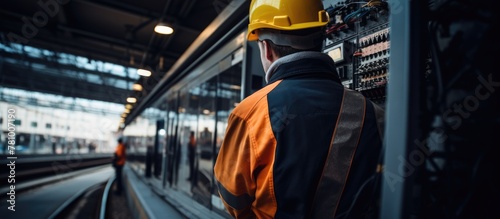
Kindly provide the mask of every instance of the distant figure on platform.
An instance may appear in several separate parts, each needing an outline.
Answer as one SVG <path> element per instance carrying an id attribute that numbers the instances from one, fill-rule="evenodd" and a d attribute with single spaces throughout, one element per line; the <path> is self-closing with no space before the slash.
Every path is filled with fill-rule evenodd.
<path id="1" fill-rule="evenodd" d="M 55 142 L 53 142 L 52 145 L 52 150 L 53 154 L 56 154 L 57 153 L 56 149 L 57 151 L 57 146 Z"/>
<path id="2" fill-rule="evenodd" d="M 120 196 L 122 191 L 123 190 L 122 177 L 122 170 L 125 163 L 126 157 L 126 150 L 122 138 L 118 138 L 118 144 L 115 151 L 113 163 L 116 173 L 116 189 L 115 193 Z"/>
<path id="3" fill-rule="evenodd" d="M 188 145 L 188 149 L 189 167 L 189 176 L 188 180 L 193 180 L 195 175 L 194 165 L 196 149 L 196 144 L 195 133 L 196 132 L 192 131 L 190 133 Z"/>
<path id="4" fill-rule="evenodd" d="M 200 157 L 206 159 L 210 159 L 212 156 L 212 132 L 207 128 L 209 127 L 205 127 L 203 131 L 199 134 L 200 136 L 199 135 L 200 150 L 201 148 L 200 154 L 201 152 Z"/>
<path id="5" fill-rule="evenodd" d="M 92 142 L 88 144 L 88 152 L 91 153 L 95 153 L 96 146 L 94 142 Z"/>

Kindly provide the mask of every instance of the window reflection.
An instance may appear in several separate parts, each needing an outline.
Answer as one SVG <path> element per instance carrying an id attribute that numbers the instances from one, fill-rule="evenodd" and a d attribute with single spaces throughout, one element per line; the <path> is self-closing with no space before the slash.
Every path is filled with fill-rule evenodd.
<path id="1" fill-rule="evenodd" d="M 192 196 L 196 200 L 207 207 L 211 205 L 212 196 L 217 194 L 213 178 L 213 166 L 223 139 L 229 114 L 240 101 L 241 91 L 241 63 L 237 63 L 223 72 L 193 86 L 187 86 L 174 95 L 169 96 L 167 111 L 166 130 L 167 145 L 165 152 L 167 169 L 165 183 L 174 188 Z"/>

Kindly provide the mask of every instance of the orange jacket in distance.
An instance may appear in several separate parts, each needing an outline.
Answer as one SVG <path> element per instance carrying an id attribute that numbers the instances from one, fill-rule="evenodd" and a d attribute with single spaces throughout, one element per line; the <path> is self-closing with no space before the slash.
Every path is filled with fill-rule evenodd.
<path id="1" fill-rule="evenodd" d="M 125 147 L 123 143 L 119 143 L 117 147 L 115 152 L 117 157 L 116 165 L 121 166 L 123 166 L 125 163 L 126 156 Z"/>

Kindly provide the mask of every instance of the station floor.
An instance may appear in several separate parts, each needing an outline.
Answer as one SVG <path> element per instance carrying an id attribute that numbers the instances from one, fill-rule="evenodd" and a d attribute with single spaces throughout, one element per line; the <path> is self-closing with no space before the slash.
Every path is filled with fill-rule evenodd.
<path id="1" fill-rule="evenodd" d="M 116 191 L 116 182 L 115 182 L 112 187 L 110 194 L 109 192 L 107 211 L 108 215 L 108 219 L 134 219 L 132 215 L 132 213 L 128 206 L 127 200 L 125 195 L 119 195 L 112 191 Z"/>
<path id="2" fill-rule="evenodd" d="M 224 216 L 209 209 L 190 198 L 178 190 L 170 188 L 163 188 L 161 185 L 161 181 L 153 177 L 147 178 L 139 171 L 132 170 L 132 168 L 126 164 L 123 170 L 124 176 L 127 199 L 129 203 L 129 206 L 133 206 L 132 211 L 133 218 L 161 218 L 182 219 L 186 218 L 193 219 L 226 219 L 230 218 L 229 214 Z"/>

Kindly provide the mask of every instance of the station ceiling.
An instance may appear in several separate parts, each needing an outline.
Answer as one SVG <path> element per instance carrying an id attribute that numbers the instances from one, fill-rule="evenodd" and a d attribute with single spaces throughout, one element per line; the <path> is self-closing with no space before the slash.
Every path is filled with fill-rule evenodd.
<path id="1" fill-rule="evenodd" d="M 84 0 L 9 0 L 2 3 L 0 10 L 0 87 L 5 87 L 45 93 L 125 104 L 127 96 L 131 94 L 131 84 L 136 83 L 144 83 L 146 79 L 135 74 L 135 69 L 142 68 L 150 70 L 157 78 L 161 78 L 203 31 L 232 0 L 212 0 L 208 1 L 196 0 Z M 169 23 L 175 31 L 170 35 L 161 35 L 153 31 L 155 26 L 161 22 Z"/>

